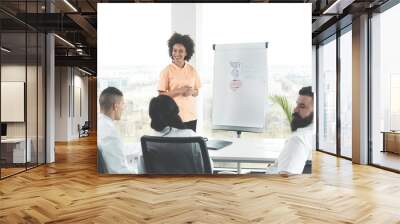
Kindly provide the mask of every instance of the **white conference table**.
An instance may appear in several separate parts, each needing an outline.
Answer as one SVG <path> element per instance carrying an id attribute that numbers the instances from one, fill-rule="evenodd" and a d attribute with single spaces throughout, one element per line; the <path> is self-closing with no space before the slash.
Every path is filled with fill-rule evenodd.
<path id="1" fill-rule="evenodd" d="M 237 172 L 241 174 L 241 163 L 274 163 L 277 159 L 284 145 L 285 139 L 244 139 L 238 138 L 236 139 L 223 139 L 232 142 L 232 144 L 221 149 L 217 150 L 208 150 L 209 155 L 213 162 L 232 162 L 237 163 Z"/>
<path id="2" fill-rule="evenodd" d="M 230 162 L 237 163 L 237 172 L 241 174 L 241 163 L 274 163 L 277 159 L 284 145 L 285 139 L 253 139 L 234 138 L 230 139 L 222 139 L 224 140 L 233 142 L 232 144 L 221 149 L 217 150 L 208 150 L 209 155 L 213 162 Z M 128 159 L 129 163 L 136 163 L 138 167 L 138 173 L 143 173 L 143 164 L 139 163 L 142 152 L 140 143 L 135 143 L 127 145 L 126 152 Z"/>

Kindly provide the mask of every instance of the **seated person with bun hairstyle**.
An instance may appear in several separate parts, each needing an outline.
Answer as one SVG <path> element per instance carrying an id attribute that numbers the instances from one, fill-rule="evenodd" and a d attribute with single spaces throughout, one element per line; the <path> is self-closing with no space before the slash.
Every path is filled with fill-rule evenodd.
<path id="1" fill-rule="evenodd" d="M 164 95 L 160 95 L 153 98 L 150 102 L 149 110 L 149 114 L 151 119 L 151 128 L 155 130 L 154 136 L 167 137 L 189 137 L 200 136 L 195 132 L 186 126 L 179 115 L 179 109 L 177 105 L 174 100 L 170 96 Z M 211 159 L 210 160 L 211 167 L 213 170 L 213 163 Z"/>
<path id="2" fill-rule="evenodd" d="M 169 96 L 165 95 L 160 95 L 153 98 L 150 102 L 149 110 L 149 114 L 151 119 L 151 126 L 155 131 L 155 136 L 172 137 L 187 137 L 198 136 L 193 130 L 186 127 L 179 115 L 179 109 L 177 105 L 173 99 Z"/>

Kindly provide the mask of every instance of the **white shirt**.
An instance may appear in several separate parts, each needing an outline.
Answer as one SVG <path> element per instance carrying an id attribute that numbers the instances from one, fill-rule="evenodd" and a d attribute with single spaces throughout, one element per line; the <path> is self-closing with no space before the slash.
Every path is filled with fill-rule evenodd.
<path id="1" fill-rule="evenodd" d="M 125 154 L 124 145 L 112 119 L 104 114 L 100 113 L 98 119 L 97 140 L 97 144 L 98 148 L 101 152 L 107 168 L 109 174 L 128 174 L 137 173 L 137 167 L 135 167 L 127 161 L 127 155 Z"/>
<path id="2" fill-rule="evenodd" d="M 162 131 L 154 133 L 154 136 L 171 137 L 190 137 L 199 136 L 191 129 L 179 129 L 172 127 L 165 127 Z"/>
<path id="3" fill-rule="evenodd" d="M 294 132 L 292 134 L 286 141 L 284 147 L 279 156 L 277 163 L 278 163 L 277 168 L 278 173 L 298 174 L 302 174 L 306 161 L 311 159 L 313 143 L 313 125 L 311 124 L 308 126 L 303 128 L 299 128 Z"/>

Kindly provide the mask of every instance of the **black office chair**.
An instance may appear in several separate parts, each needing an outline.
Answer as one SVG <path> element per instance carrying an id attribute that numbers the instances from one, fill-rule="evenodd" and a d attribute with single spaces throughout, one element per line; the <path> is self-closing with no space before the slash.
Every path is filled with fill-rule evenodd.
<path id="1" fill-rule="evenodd" d="M 311 174 L 312 172 L 312 160 L 307 160 L 304 167 L 303 172 L 303 174 Z"/>
<path id="2" fill-rule="evenodd" d="M 79 138 L 82 137 L 87 137 L 89 135 L 90 125 L 89 121 L 85 121 L 84 125 L 80 126 L 78 123 Z"/>
<path id="3" fill-rule="evenodd" d="M 202 137 L 166 137 L 142 136 L 141 141 L 145 173 L 148 174 L 211 174 L 212 172 L 210 161 L 206 145 Z"/>
<path id="4" fill-rule="evenodd" d="M 101 150 L 98 147 L 97 154 L 97 169 L 98 173 L 103 174 L 109 173 L 108 172 L 108 170 L 105 163 Z"/>

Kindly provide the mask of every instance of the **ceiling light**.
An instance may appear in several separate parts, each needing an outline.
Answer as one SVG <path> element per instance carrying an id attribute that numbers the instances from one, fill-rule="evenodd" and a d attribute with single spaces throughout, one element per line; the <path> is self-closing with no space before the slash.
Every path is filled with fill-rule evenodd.
<path id="1" fill-rule="evenodd" d="M 344 9 L 354 2 L 356 0 L 337 0 L 325 10 L 324 11 L 322 14 L 342 14 Z"/>
<path id="2" fill-rule="evenodd" d="M 79 70 L 84 73 L 89 75 L 89 76 L 93 75 L 87 71 L 82 69 L 78 67 L 78 71 Z"/>
<path id="3" fill-rule="evenodd" d="M 72 4 L 67 1 L 69 0 L 64 0 L 64 1 L 73 11 L 78 12 L 78 11 Z"/>
<path id="4" fill-rule="evenodd" d="M 4 47 L 1 47 L 1 51 L 3 51 L 7 53 L 10 53 L 12 51 Z"/>
<path id="5" fill-rule="evenodd" d="M 60 36 L 56 34 L 53 35 L 68 45 L 74 48 L 75 48 L 75 45 L 74 45 L 65 39 Z"/>
<path id="6" fill-rule="evenodd" d="M 76 51 L 79 55 L 83 55 L 83 49 L 77 48 Z"/>

